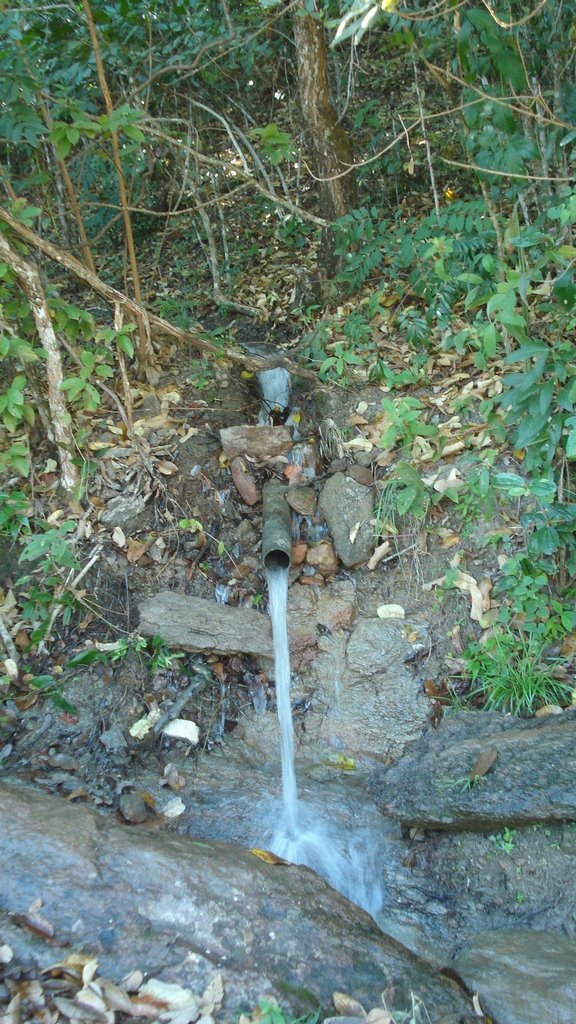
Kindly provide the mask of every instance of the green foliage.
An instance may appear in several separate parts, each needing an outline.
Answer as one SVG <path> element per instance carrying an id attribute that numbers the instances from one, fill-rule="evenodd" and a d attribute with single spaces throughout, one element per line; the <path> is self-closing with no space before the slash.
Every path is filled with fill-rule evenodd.
<path id="1" fill-rule="evenodd" d="M 571 685 L 554 673 L 560 662 L 548 656 L 546 641 L 531 635 L 521 635 L 505 630 L 496 632 L 481 644 L 473 643 L 465 650 L 463 655 L 471 681 L 469 699 L 481 699 L 486 710 L 510 712 L 515 715 L 530 716 L 541 706 L 552 704 L 566 705 L 570 703 Z"/>
<path id="2" fill-rule="evenodd" d="M 293 161 L 296 155 L 293 141 L 289 133 L 280 130 L 274 122 L 262 128 L 253 128 L 250 135 L 259 140 L 262 154 L 269 160 L 271 164 L 276 165 L 284 161 Z"/>
<path id="3" fill-rule="evenodd" d="M 507 853 L 512 853 L 515 847 L 515 830 L 505 827 L 502 832 L 493 834 L 489 836 L 490 841 L 498 848 Z M 517 899 L 518 903 L 522 901 Z"/>
<path id="4" fill-rule="evenodd" d="M 386 415 L 388 422 L 380 439 L 380 447 L 387 449 L 397 445 L 406 448 L 410 448 L 416 437 L 432 437 L 437 435 L 438 429 L 435 425 L 426 423 L 421 417 L 423 407 L 419 400 L 410 396 L 391 399 L 385 397 L 382 401 L 382 408 Z"/>

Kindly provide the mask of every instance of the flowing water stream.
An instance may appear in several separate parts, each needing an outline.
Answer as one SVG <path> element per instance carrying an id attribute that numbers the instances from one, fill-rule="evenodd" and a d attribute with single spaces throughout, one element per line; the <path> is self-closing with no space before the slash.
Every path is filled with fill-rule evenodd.
<path id="1" fill-rule="evenodd" d="M 279 817 L 276 808 L 269 809 L 266 818 L 273 821 L 264 838 L 268 848 L 291 863 L 307 865 L 323 877 L 336 889 L 376 917 L 383 904 L 378 838 L 374 830 L 356 829 L 347 833 L 334 817 L 328 818 L 316 800 L 299 800 L 296 779 L 293 724 L 290 697 L 290 665 L 287 624 L 288 568 L 275 567 L 267 570 L 270 613 L 273 633 L 277 705 L 281 736 L 282 806 Z"/>

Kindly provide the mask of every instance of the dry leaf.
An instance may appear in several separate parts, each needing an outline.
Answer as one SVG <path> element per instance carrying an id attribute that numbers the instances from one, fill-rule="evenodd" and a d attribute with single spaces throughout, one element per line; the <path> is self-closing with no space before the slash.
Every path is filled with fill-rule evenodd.
<path id="1" fill-rule="evenodd" d="M 138 739 L 144 738 L 160 718 L 161 714 L 160 710 L 155 703 L 152 705 L 148 714 L 135 722 L 131 727 L 129 731 L 132 737 Z"/>
<path id="2" fill-rule="evenodd" d="M 403 619 L 405 616 L 405 611 L 403 607 L 397 604 L 383 604 L 377 608 L 377 614 L 380 619 Z"/>
<path id="3" fill-rule="evenodd" d="M 167 724 L 162 731 L 163 735 L 185 740 L 195 746 L 199 741 L 199 730 L 197 724 L 190 720 L 176 718 Z"/>
<path id="4" fill-rule="evenodd" d="M 564 657 L 568 657 L 576 653 L 576 631 L 573 631 L 565 636 L 561 650 L 561 655 Z"/>
<path id="5" fill-rule="evenodd" d="M 470 615 L 473 621 L 477 621 L 482 624 L 484 620 L 483 595 L 475 579 L 469 574 L 459 570 L 455 575 L 451 577 L 451 585 L 470 595 L 471 603 L 471 608 Z M 430 591 L 436 586 L 443 586 L 448 578 L 444 576 L 422 585 L 423 591 Z"/>
<path id="6" fill-rule="evenodd" d="M 126 538 L 122 528 L 118 526 L 113 529 L 112 539 L 114 543 L 118 546 L 122 548 L 126 545 Z"/>
<path id="7" fill-rule="evenodd" d="M 356 437 L 349 441 L 342 444 L 342 446 L 345 450 L 370 452 L 374 446 L 372 442 L 364 437 Z"/>
<path id="8" fill-rule="evenodd" d="M 331 754 L 328 758 L 328 763 L 332 766 L 336 767 L 344 771 L 352 772 L 356 771 L 356 763 L 354 759 L 342 754 Z"/>
<path id="9" fill-rule="evenodd" d="M 496 748 L 488 748 L 479 754 L 475 763 L 470 772 L 470 781 L 473 782 L 485 776 L 490 770 L 495 763 L 498 757 L 498 752 Z"/>
<path id="10" fill-rule="evenodd" d="M 394 1024 L 393 1018 L 389 1011 L 383 1008 L 375 1008 L 370 1010 L 366 1018 L 366 1024 Z"/>
<path id="11" fill-rule="evenodd" d="M 168 476 L 176 474 L 179 472 L 178 468 L 173 462 L 166 460 L 162 460 L 155 463 L 156 467 L 161 474 Z"/>
<path id="12" fill-rule="evenodd" d="M 184 776 L 180 774 L 175 764 L 170 763 L 165 766 L 162 779 L 160 782 L 160 786 L 167 786 L 176 791 L 184 788 L 186 783 Z"/>
<path id="13" fill-rule="evenodd" d="M 290 863 L 270 851 L 257 848 L 251 848 L 250 852 L 256 857 L 268 864 L 281 865 L 286 865 Z"/>
<path id="14" fill-rule="evenodd" d="M 162 815 L 167 818 L 176 818 L 185 812 L 186 806 L 182 800 L 178 797 L 175 797 L 167 802 L 161 810 Z"/>
<path id="15" fill-rule="evenodd" d="M 206 1008 L 211 1005 L 212 1009 L 209 1012 L 220 1009 L 224 998 L 224 988 L 222 976 L 219 972 L 211 980 L 201 997 L 201 1008 L 203 1013 L 206 1013 Z"/>
<path id="16" fill-rule="evenodd" d="M 366 1012 L 361 1004 L 350 996 L 345 993 L 339 992 L 335 992 L 332 996 L 332 1000 L 335 1007 L 339 1014 L 350 1017 L 366 1019 Z"/>
<path id="17" fill-rule="evenodd" d="M 391 544 L 387 539 L 377 547 L 368 562 L 367 565 L 368 570 L 373 570 L 391 549 Z"/>
<path id="18" fill-rule="evenodd" d="M 177 984 L 163 982 L 156 978 L 152 978 L 141 986 L 137 998 L 138 1002 L 146 1002 L 160 1012 L 169 1009 L 179 1010 L 180 1009 L 197 1008 L 197 999 L 191 992 Z"/>
<path id="19" fill-rule="evenodd" d="M 456 466 L 441 466 L 436 472 L 428 476 L 422 478 L 424 483 L 428 486 L 432 486 L 438 493 L 443 494 L 448 490 L 456 490 L 464 486 L 466 482 Z"/>
<path id="20" fill-rule="evenodd" d="M 133 564 L 139 561 L 139 560 L 147 550 L 147 543 L 131 538 L 130 537 L 127 544 L 126 557 L 129 563 Z"/>

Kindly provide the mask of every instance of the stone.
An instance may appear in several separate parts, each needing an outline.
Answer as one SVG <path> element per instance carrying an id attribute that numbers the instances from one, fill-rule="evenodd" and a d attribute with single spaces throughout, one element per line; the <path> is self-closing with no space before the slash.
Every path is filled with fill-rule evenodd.
<path id="1" fill-rule="evenodd" d="M 374 531 L 371 524 L 374 508 L 372 489 L 362 485 L 341 473 L 336 473 L 327 480 L 322 490 L 319 501 L 319 507 L 326 520 L 333 540 L 337 555 L 347 568 L 358 565 L 368 560 L 374 548 Z"/>
<path id="2" fill-rule="evenodd" d="M 309 487 L 290 487 L 286 494 L 286 500 L 288 504 L 298 515 L 311 516 L 315 514 L 316 506 L 316 495 L 313 489 Z"/>
<path id="3" fill-rule="evenodd" d="M 574 1024 L 576 1009 L 576 940 L 555 934 L 525 929 L 507 929 L 482 932 L 474 937 L 465 952 L 454 961 L 453 966 L 470 990 L 478 992 L 482 1008 L 487 1016 L 502 1024 Z"/>
<path id="4" fill-rule="evenodd" d="M 293 566 L 299 566 L 305 561 L 308 548 L 307 543 L 301 540 L 293 542 L 291 557 Z"/>
<path id="5" fill-rule="evenodd" d="M 331 542 L 327 540 L 322 540 L 310 546 L 307 553 L 306 560 L 308 564 L 314 566 L 317 571 L 324 576 L 328 576 L 332 575 L 338 570 L 339 562 Z"/>
<path id="6" fill-rule="evenodd" d="M 356 612 L 355 587 L 351 579 L 332 582 L 323 593 L 319 595 L 317 611 L 317 620 L 319 625 L 332 632 L 350 628 L 353 623 Z"/>
<path id="7" fill-rule="evenodd" d="M 261 501 L 261 492 L 256 483 L 254 476 L 250 473 L 246 464 L 239 455 L 232 462 L 230 468 L 233 481 L 235 486 L 246 505 L 252 506 Z"/>
<path id="8" fill-rule="evenodd" d="M 209 600 L 187 596 L 176 592 L 164 591 L 142 602 L 139 607 L 140 617 L 139 631 L 144 636 L 160 636 L 167 645 L 180 650 L 226 654 L 237 653 L 259 655 L 270 658 L 272 654 L 272 640 L 271 625 L 268 616 L 253 609 L 221 605 Z"/>
<path id="9" fill-rule="evenodd" d="M 405 662 L 413 648 L 405 636 L 403 624 L 377 619 L 359 620 L 354 627 L 348 641 L 340 685 L 340 710 L 342 721 L 339 731 L 336 722 L 331 722 L 331 734 L 338 733 L 345 744 L 378 758 L 397 757 L 403 751 L 406 744 L 419 736 L 430 715 L 430 703 L 424 694 L 422 683 L 417 674 Z M 424 643 L 425 633 L 423 627 L 413 626 L 414 631 L 421 631 Z"/>
<path id="10" fill-rule="evenodd" d="M 425 1004 L 430 1024 L 474 1024 L 471 1001 L 461 988 L 379 930 L 369 915 L 349 902 L 307 868 L 266 863 L 246 849 L 215 841 L 197 842 L 186 837 L 114 825 L 90 809 L 18 787 L 0 784 L 0 863 L 18 866 L 0 873 L 0 921 L 4 942 L 11 945 L 16 959 L 39 971 L 62 957 L 62 951 L 50 946 L 24 928 L 18 928 L 12 915 L 25 915 L 32 902 L 41 900 L 41 915 L 54 930 L 55 939 L 96 956 L 103 976 L 116 982 L 134 969 L 201 994 L 219 972 L 224 984 L 224 1019 L 230 1020 L 242 1008 L 250 1010 L 263 998 L 274 998 L 293 1016 L 329 1008 L 334 991 L 350 993 L 366 1007 L 380 1005 L 383 988 L 394 988 L 394 1010 L 399 1014 L 410 1009 L 414 993 Z"/>
<path id="11" fill-rule="evenodd" d="M 100 514 L 99 519 L 101 523 L 107 526 L 126 528 L 142 513 L 146 506 L 149 496 L 145 497 L 137 493 L 135 494 L 121 494 L 111 499 Z"/>
<path id="12" fill-rule="evenodd" d="M 284 426 L 277 427 L 265 425 L 258 426 L 248 425 L 241 425 L 220 430 L 220 438 L 224 457 L 230 461 L 239 456 L 249 456 L 260 462 L 265 462 L 272 458 L 282 455 L 292 447 L 292 436 L 289 428 Z"/>
<path id="13" fill-rule="evenodd" d="M 399 763 L 378 771 L 372 780 L 372 791 L 381 812 L 411 826 L 456 830 L 487 831 L 542 822 L 557 822 L 576 820 L 576 711 L 569 710 L 558 716 L 554 715 L 525 721 L 496 713 L 467 712 L 445 717 L 437 730 L 430 729 Z M 497 755 L 489 771 L 474 784 L 470 785 L 471 772 L 480 757 L 493 748 Z"/>
<path id="14" fill-rule="evenodd" d="M 346 471 L 346 475 L 360 484 L 367 486 L 372 486 L 374 480 L 372 470 L 367 466 L 355 464 L 350 466 Z"/>
<path id="15" fill-rule="evenodd" d="M 150 810 L 146 802 L 141 794 L 136 792 L 130 792 L 121 794 L 119 805 L 121 814 L 126 821 L 132 824 L 140 824 L 147 820 Z"/>

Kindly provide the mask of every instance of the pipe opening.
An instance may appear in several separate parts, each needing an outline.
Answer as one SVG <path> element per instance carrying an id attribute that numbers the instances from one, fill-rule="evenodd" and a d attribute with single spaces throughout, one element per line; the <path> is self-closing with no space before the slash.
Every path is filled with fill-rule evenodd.
<path id="1" fill-rule="evenodd" d="M 291 562 L 291 560 L 288 554 L 284 551 L 278 549 L 267 551 L 264 560 L 264 566 L 269 571 L 284 569 L 289 569 Z"/>

